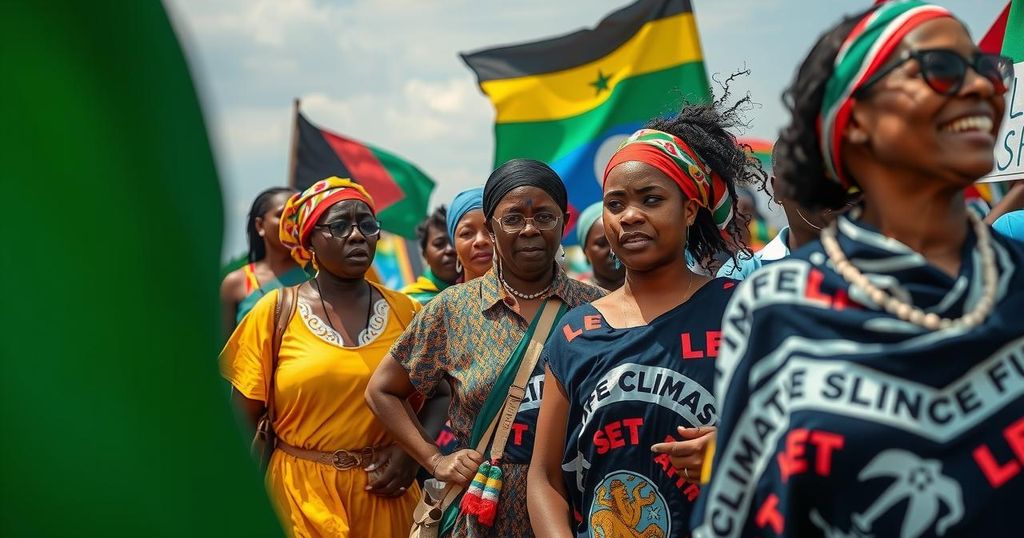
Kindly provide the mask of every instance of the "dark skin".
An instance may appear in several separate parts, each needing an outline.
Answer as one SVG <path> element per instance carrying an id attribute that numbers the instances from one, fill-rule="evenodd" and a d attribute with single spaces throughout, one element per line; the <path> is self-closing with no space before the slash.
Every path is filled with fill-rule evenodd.
<path id="1" fill-rule="evenodd" d="M 603 220 L 598 218 L 591 227 L 587 235 L 583 249 L 584 255 L 592 266 L 595 283 L 602 288 L 611 291 L 618 289 L 623 285 L 625 277 L 625 267 L 620 264 L 616 269 L 612 256 L 612 252 L 608 240 L 605 235 Z"/>
<path id="2" fill-rule="evenodd" d="M 463 268 L 464 283 L 485 275 L 492 267 L 493 263 L 494 249 L 490 233 L 486 226 L 486 220 L 481 210 L 474 210 L 466 213 L 458 222 L 454 242 L 457 255 Z"/>
<path id="3" fill-rule="evenodd" d="M 267 256 L 253 265 L 255 274 L 259 283 L 270 282 L 298 266 L 290 254 L 290 250 L 281 243 L 278 232 L 281 213 L 290 195 L 286 193 L 281 193 L 273 197 L 270 206 L 273 208 L 254 220 L 257 232 L 263 240 Z M 226 341 L 235 328 L 239 304 L 246 296 L 246 276 L 241 268 L 228 274 L 222 282 L 220 290 L 222 324 L 225 332 L 224 337 Z"/>
<path id="4" fill-rule="evenodd" d="M 506 281 L 520 291 L 529 294 L 548 287 L 554 277 L 554 260 L 562 235 L 564 223 L 564 213 L 546 191 L 533 187 L 520 187 L 512 191 L 497 205 L 494 218 L 487 225 L 495 237 L 495 249 L 501 261 Z M 468 486 L 485 457 L 474 449 L 463 449 L 446 456 L 442 455 L 417 418 L 404 410 L 402 402 L 415 391 L 407 372 L 400 362 L 389 354 L 382 361 L 369 382 L 366 393 L 366 399 L 374 413 L 387 425 L 392 434 L 405 449 L 438 480 Z M 495 220 L 512 213 L 531 218 L 545 212 L 561 217 L 553 230 L 539 231 L 530 223 L 519 233 L 504 232 Z M 509 294 L 508 306 L 524 320 L 531 320 L 546 299 L 517 300 Z M 513 255 L 521 259 L 512 260 Z"/>
<path id="5" fill-rule="evenodd" d="M 967 214 L 963 194 L 965 188 L 992 169 L 994 147 L 1005 105 L 1003 96 L 996 94 L 993 84 L 969 68 L 958 95 L 943 96 L 931 89 L 920 75 L 920 65 L 912 59 L 887 75 L 853 106 L 851 121 L 843 133 L 842 152 L 844 166 L 861 187 L 864 194 L 862 219 L 885 234 L 905 244 L 922 255 L 934 266 L 954 277 L 960 270 L 962 246 L 967 236 Z M 952 49 L 969 59 L 979 51 L 963 26 L 956 20 L 944 18 L 927 22 L 908 34 L 898 51 L 938 48 Z M 987 118 L 993 123 L 990 130 L 971 129 L 955 133 L 950 127 L 955 121 L 966 117 Z"/>
<path id="6" fill-rule="evenodd" d="M 426 246 L 422 253 L 423 257 L 434 275 L 439 279 L 449 284 L 454 283 L 458 277 L 456 269 L 456 256 L 454 247 L 448 237 L 446 229 L 432 225 L 428 227 Z"/>
<path id="7" fill-rule="evenodd" d="M 331 206 L 319 219 L 308 240 L 308 246 L 315 254 L 319 270 L 315 279 L 300 286 L 298 300 L 310 308 L 315 315 L 330 323 L 342 336 L 345 346 L 356 346 L 350 335 L 357 335 L 368 326 L 367 313 L 371 301 L 382 299 L 381 293 L 366 282 L 364 276 L 371 264 L 379 235 L 365 236 L 355 227 L 345 239 L 334 238 L 328 229 L 320 226 L 339 221 L 353 223 L 375 218 L 369 207 L 361 201 L 347 200 Z M 418 465 L 396 444 L 376 452 L 374 461 L 364 469 L 370 476 L 367 488 L 368 493 L 386 497 L 400 497 L 412 482 L 418 470 Z M 437 397 L 425 403 L 421 412 L 427 424 L 434 428 L 435 437 L 443 423 L 448 401 L 447 392 L 442 391 Z M 253 429 L 264 410 L 265 402 L 248 399 L 235 391 L 232 396 Z M 409 413 L 413 412 L 407 401 L 402 403 Z"/>
<path id="8" fill-rule="evenodd" d="M 710 279 L 690 271 L 685 260 L 686 230 L 695 220 L 698 210 L 697 202 L 688 199 L 669 177 L 646 163 L 630 161 L 618 165 L 609 172 L 605 185 L 604 204 L 605 234 L 613 250 L 627 269 L 623 287 L 592 303 L 609 325 L 618 328 L 642 326 L 686 301 Z M 534 532 L 539 536 L 568 538 L 574 536 L 572 517 L 561 469 L 569 407 L 568 394 L 547 368 L 534 448 L 528 478 L 528 507 Z M 680 442 L 656 444 L 650 448 L 654 452 L 669 454 L 671 462 L 682 473 L 684 467 L 694 480 L 699 479 L 705 448 L 714 437 L 714 428 L 680 428 L 676 431 L 686 440 Z"/>
<path id="9" fill-rule="evenodd" d="M 791 252 L 818 238 L 820 230 L 833 221 L 842 211 L 836 211 L 825 209 L 816 211 L 804 208 L 791 199 L 776 193 L 774 201 L 782 206 L 787 218 L 789 230 L 788 239 L 788 246 Z M 775 187 L 777 178 L 773 175 L 771 179 L 772 191 L 779 193 Z"/>

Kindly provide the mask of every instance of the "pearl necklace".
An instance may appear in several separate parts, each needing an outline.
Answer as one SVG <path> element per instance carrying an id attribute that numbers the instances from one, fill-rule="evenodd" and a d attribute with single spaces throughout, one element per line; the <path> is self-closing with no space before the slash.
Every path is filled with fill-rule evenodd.
<path id="1" fill-rule="evenodd" d="M 498 276 L 502 285 L 508 292 L 517 297 L 524 300 L 530 300 L 542 297 L 549 292 L 554 282 L 554 278 L 550 284 L 539 292 L 532 294 L 525 294 L 513 288 L 503 277 L 503 273 L 499 263 L 498 270 Z"/>
<path id="2" fill-rule="evenodd" d="M 846 282 L 863 290 L 873 302 L 883 307 L 885 311 L 896 316 L 902 320 L 932 331 L 957 326 L 972 328 L 984 322 L 995 305 L 995 298 L 999 279 L 989 229 L 981 219 L 970 212 L 969 217 L 977 236 L 977 248 L 981 257 L 984 292 L 973 310 L 954 320 L 941 317 L 934 313 L 926 313 L 917 307 L 899 300 L 872 284 L 846 257 L 842 251 L 836 238 L 837 223 L 835 221 L 822 230 L 820 240 L 836 272 L 842 276 Z M 967 259 L 962 263 L 970 263 Z"/>

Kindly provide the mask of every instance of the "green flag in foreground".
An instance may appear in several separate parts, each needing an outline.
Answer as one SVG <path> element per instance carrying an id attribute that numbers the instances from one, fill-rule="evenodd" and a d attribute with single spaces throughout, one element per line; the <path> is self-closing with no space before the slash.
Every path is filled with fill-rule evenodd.
<path id="1" fill-rule="evenodd" d="M 281 534 L 229 407 L 227 390 L 217 377 L 218 327 L 217 281 L 223 219 L 219 186 L 200 110 L 180 47 L 160 2 L 26 2 L 5 3 L 0 21 L 3 38 L 5 145 L 2 165 L 6 244 L 2 253 L 3 369 L 0 406 L 3 432 L 0 484 L 3 536 L 272 536 Z"/>

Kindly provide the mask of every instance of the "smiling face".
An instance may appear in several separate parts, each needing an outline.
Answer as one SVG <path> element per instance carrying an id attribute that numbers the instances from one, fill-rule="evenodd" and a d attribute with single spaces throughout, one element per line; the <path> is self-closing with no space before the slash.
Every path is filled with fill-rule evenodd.
<path id="1" fill-rule="evenodd" d="M 495 236 L 495 247 L 504 270 L 525 281 L 541 279 L 552 266 L 562 236 L 565 219 L 562 210 L 547 192 L 537 187 L 523 186 L 511 190 L 496 206 L 493 217 L 487 224 L 488 228 Z M 528 218 L 543 221 L 555 217 L 558 221 L 551 230 L 539 230 L 533 222 L 527 223 L 523 229 L 517 232 L 505 231 L 499 221 L 509 218 L 520 220 Z"/>
<path id="2" fill-rule="evenodd" d="M 491 269 L 494 249 L 482 210 L 478 209 L 467 212 L 459 221 L 456 227 L 454 240 L 455 248 L 459 261 L 463 267 L 467 281 L 484 274 Z"/>
<path id="3" fill-rule="evenodd" d="M 364 236 L 354 224 L 376 218 L 364 202 L 353 200 L 344 200 L 332 206 L 322 214 L 310 236 L 309 243 L 316 255 L 316 260 L 319 268 L 343 279 L 362 279 L 372 262 L 379 234 Z M 327 228 L 321 227 L 335 223 L 340 224 L 347 223 L 351 234 L 343 239 L 335 238 Z"/>
<path id="4" fill-rule="evenodd" d="M 675 182 L 662 172 L 644 162 L 630 161 L 615 166 L 609 173 L 605 183 L 603 219 L 611 249 L 630 271 L 648 271 L 670 263 L 685 262 L 685 248 L 687 228 L 693 224 L 699 207 L 695 201 L 686 198 Z"/>
<path id="5" fill-rule="evenodd" d="M 993 151 L 1005 104 L 1002 95 L 997 95 L 993 84 L 969 67 L 959 93 L 952 96 L 941 95 L 931 88 L 922 77 L 921 67 L 917 60 L 909 60 L 881 79 L 854 106 L 851 121 L 844 133 L 843 150 L 848 169 L 868 193 L 874 180 L 870 171 L 879 167 L 901 172 L 907 177 L 918 177 L 962 188 L 989 172 L 993 165 Z M 927 22 L 908 34 L 894 58 L 908 50 L 949 49 L 969 60 L 979 51 L 961 23 L 953 19 L 943 18 Z"/>

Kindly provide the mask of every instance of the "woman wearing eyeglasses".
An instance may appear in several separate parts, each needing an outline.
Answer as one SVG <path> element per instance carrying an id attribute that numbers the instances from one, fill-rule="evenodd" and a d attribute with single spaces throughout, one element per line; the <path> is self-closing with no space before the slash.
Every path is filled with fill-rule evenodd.
<path id="1" fill-rule="evenodd" d="M 754 274 L 739 286 L 725 313 L 716 392 L 723 401 L 710 484 L 702 489 L 694 536 L 1016 536 L 1024 481 L 1024 248 L 994 233 L 966 210 L 963 191 L 993 168 L 993 151 L 1013 68 L 1006 58 L 980 53 L 962 24 L 943 8 L 917 2 L 889 2 L 840 23 L 820 39 L 802 65 L 786 96 L 793 118 L 780 135 L 778 165 L 790 197 L 807 208 L 835 206 L 854 185 L 864 193 L 861 205 L 823 229 L 820 240 Z"/>
<path id="2" fill-rule="evenodd" d="M 487 228 L 491 232 L 498 263 L 482 277 L 446 290 L 427 305 L 380 365 L 365 394 L 372 408 L 407 451 L 440 481 L 468 487 L 484 461 L 495 456 L 475 450 L 502 405 L 539 322 L 538 314 L 551 301 L 565 309 L 589 302 L 604 294 L 598 289 L 569 279 L 555 261 L 567 216 L 567 194 L 560 177 L 544 163 L 517 158 L 493 171 L 484 188 L 482 206 Z M 526 478 L 543 378 L 542 368 L 530 369 L 525 394 L 510 429 L 500 466 L 503 476 L 493 521 L 474 513 L 459 514 L 460 501 L 453 504 L 442 524 L 442 535 L 463 536 L 533 537 L 526 510 Z M 402 402 L 417 390 L 431 398 L 437 389 L 451 384 L 453 396 L 449 416 L 459 449 L 444 457 L 415 417 L 410 415 Z"/>
<path id="3" fill-rule="evenodd" d="M 371 198 L 362 187 L 348 180 L 331 177 L 288 199 L 281 218 L 280 238 L 300 265 L 313 264 L 317 275 L 308 282 L 287 290 L 286 297 L 297 292 L 297 303 L 280 340 L 280 352 L 274 353 L 275 311 L 281 291 L 274 291 L 259 301 L 235 331 L 221 355 L 221 372 L 234 388 L 234 399 L 253 427 L 268 403 L 268 385 L 273 392 L 273 428 L 279 441 L 268 465 L 266 482 L 284 527 L 289 536 L 377 537 L 406 535 L 419 493 L 413 480 L 419 466 L 397 445 L 384 426 L 373 415 L 361 397 L 372 372 L 418 310 L 420 305 L 402 294 L 369 282 L 364 276 L 373 259 L 380 230 Z M 424 427 L 436 435 L 444 418 L 447 396 L 443 394 L 424 408 Z"/>

